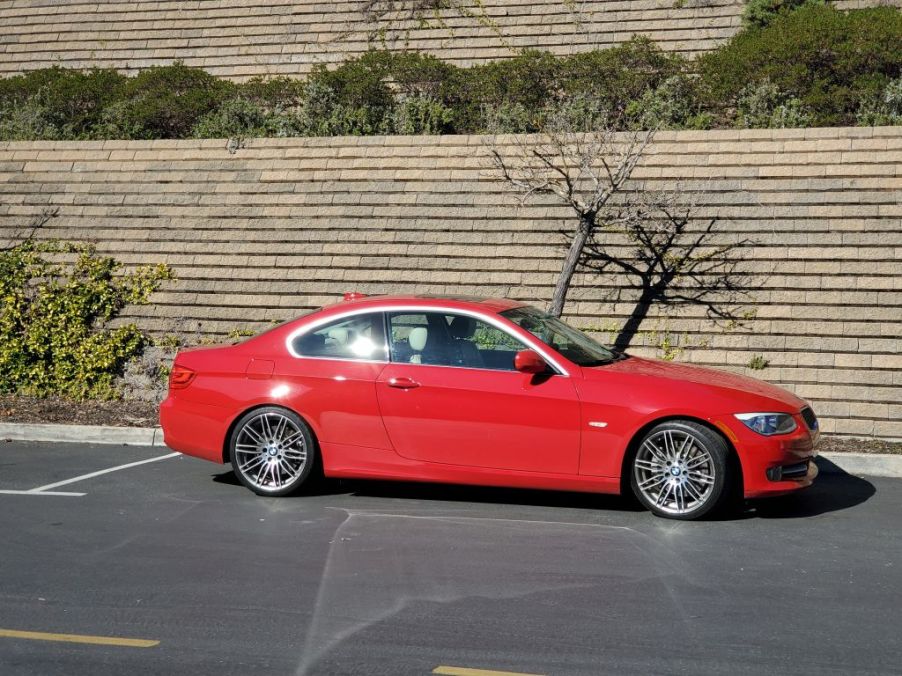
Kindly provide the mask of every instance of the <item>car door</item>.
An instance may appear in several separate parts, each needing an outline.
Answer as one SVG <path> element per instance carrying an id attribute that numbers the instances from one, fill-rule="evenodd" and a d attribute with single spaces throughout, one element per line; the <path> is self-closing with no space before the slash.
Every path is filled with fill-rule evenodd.
<path id="1" fill-rule="evenodd" d="M 558 374 L 528 375 L 513 369 L 513 355 L 526 347 L 519 339 L 488 322 L 456 311 L 401 311 L 388 314 L 388 334 L 391 361 L 378 378 L 376 388 L 380 409 L 391 442 L 397 453 L 409 459 L 452 465 L 546 473 L 573 474 L 578 473 L 580 406 L 570 377 Z"/>

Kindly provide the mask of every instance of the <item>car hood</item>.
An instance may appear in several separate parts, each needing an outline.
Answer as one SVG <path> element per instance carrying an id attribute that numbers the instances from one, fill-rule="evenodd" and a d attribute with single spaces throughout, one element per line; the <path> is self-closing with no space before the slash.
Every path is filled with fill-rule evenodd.
<path id="1" fill-rule="evenodd" d="M 749 377 L 715 369 L 636 357 L 629 357 L 604 366 L 584 368 L 587 377 L 599 376 L 606 372 L 612 372 L 681 383 L 689 383 L 726 390 L 767 399 L 780 404 L 795 412 L 807 405 L 805 401 L 783 388 Z"/>

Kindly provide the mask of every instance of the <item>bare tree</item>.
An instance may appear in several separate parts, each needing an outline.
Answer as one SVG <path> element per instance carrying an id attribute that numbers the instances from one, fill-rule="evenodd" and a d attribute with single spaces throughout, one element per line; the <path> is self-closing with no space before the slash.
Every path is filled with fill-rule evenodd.
<path id="1" fill-rule="evenodd" d="M 554 291 L 549 312 L 557 317 L 562 314 L 573 277 L 583 258 L 586 247 L 595 234 L 607 221 L 605 208 L 614 195 L 622 190 L 653 136 L 653 132 L 615 132 L 615 124 L 607 123 L 594 132 L 574 131 L 565 114 L 556 113 L 549 115 L 545 133 L 535 136 L 519 135 L 508 137 L 508 143 L 502 145 L 497 137 L 491 141 L 490 150 L 494 172 L 525 201 L 536 195 L 545 194 L 552 195 L 572 209 L 575 219 L 573 230 L 568 233 L 569 245 Z"/>
<path id="2" fill-rule="evenodd" d="M 588 270 L 598 273 L 617 272 L 628 281 L 626 286 L 618 284 L 614 293 L 618 302 L 625 293 L 631 296 L 632 312 L 617 334 L 614 346 L 621 350 L 628 347 L 653 305 L 676 306 L 703 306 L 709 319 L 735 323 L 743 318 L 739 305 L 749 294 L 749 283 L 741 268 L 741 250 L 755 243 L 745 238 L 714 244 L 716 218 L 693 219 L 698 210 L 694 199 L 701 192 L 684 190 L 677 186 L 671 190 L 649 190 L 645 185 L 634 185 L 619 196 L 618 203 L 606 211 L 604 227 L 594 230 L 581 264 Z"/>
<path id="3" fill-rule="evenodd" d="M 544 134 L 493 138 L 489 144 L 494 174 L 517 193 L 522 203 L 537 195 L 550 195 L 571 209 L 574 217 L 572 228 L 563 231 L 567 247 L 548 312 L 560 317 L 575 273 L 580 269 L 596 273 L 617 273 L 628 280 L 627 286 L 616 285 L 617 300 L 628 294 L 634 306 L 614 345 L 620 350 L 628 346 L 653 305 L 703 306 L 709 319 L 738 323 L 744 318 L 738 304 L 748 293 L 748 283 L 740 267 L 740 250 L 755 244 L 746 238 L 715 245 L 717 218 L 699 219 L 695 196 L 705 191 L 651 189 L 630 177 L 653 137 L 653 132 L 614 132 L 618 125 L 578 115 L 584 129 L 595 127 L 596 132 L 574 131 L 565 106 L 548 115 Z M 585 111 L 586 105 L 575 109 Z"/>

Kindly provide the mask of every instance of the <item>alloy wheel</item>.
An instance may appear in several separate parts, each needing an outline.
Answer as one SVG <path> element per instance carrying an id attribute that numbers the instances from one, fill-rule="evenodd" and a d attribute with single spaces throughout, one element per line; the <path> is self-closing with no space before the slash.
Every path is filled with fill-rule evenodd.
<path id="1" fill-rule="evenodd" d="M 665 428 L 646 438 L 640 447 L 633 463 L 634 485 L 648 503 L 664 514 L 679 516 L 691 514 L 702 509 L 714 494 L 716 467 L 714 457 L 702 439 L 688 431 L 681 429 Z"/>
<path id="2" fill-rule="evenodd" d="M 253 417 L 244 422 L 235 438 L 234 455 L 234 468 L 252 488 L 263 493 L 280 492 L 289 488 L 303 476 L 308 460 L 308 448 L 304 433 L 296 423 L 282 413 L 267 411 Z"/>

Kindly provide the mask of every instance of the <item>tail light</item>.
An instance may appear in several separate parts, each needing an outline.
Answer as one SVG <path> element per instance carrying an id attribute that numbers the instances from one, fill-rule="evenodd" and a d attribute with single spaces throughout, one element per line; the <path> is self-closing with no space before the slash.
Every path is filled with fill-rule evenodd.
<path id="1" fill-rule="evenodd" d="M 170 371 L 169 384 L 169 389 L 184 389 L 192 382 L 196 375 L 194 371 L 185 367 L 177 365 L 174 365 Z"/>

